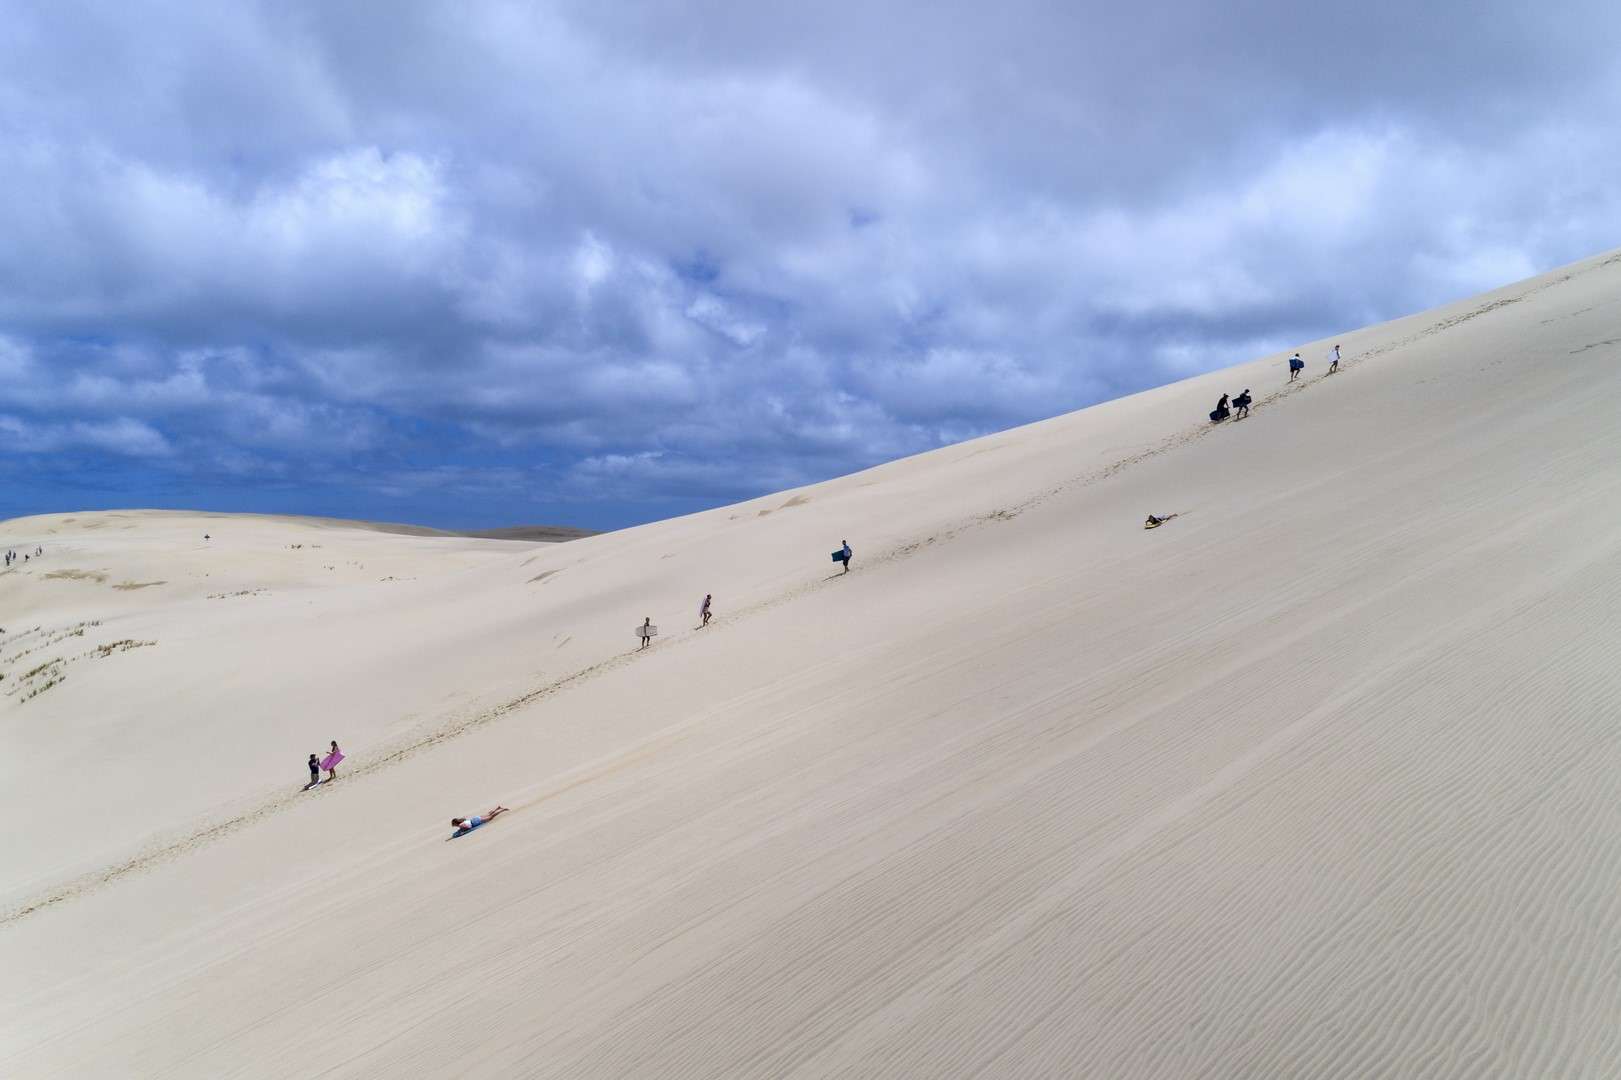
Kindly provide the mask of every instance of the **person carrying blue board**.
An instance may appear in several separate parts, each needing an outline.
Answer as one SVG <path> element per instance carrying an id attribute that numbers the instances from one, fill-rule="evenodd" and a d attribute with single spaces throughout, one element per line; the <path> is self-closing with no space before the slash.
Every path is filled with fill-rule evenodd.
<path id="1" fill-rule="evenodd" d="M 843 572 L 848 574 L 849 566 L 853 552 L 847 540 L 842 542 L 841 549 L 831 554 L 832 561 L 843 563 Z"/>
<path id="2" fill-rule="evenodd" d="M 1305 365 L 1298 352 L 1291 357 L 1289 364 L 1289 368 L 1290 372 L 1289 381 L 1295 381 L 1299 376 Z"/>

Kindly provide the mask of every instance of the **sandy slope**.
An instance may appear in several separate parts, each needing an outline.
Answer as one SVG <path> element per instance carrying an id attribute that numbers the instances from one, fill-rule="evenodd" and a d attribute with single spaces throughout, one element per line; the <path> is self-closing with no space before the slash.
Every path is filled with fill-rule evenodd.
<path id="1" fill-rule="evenodd" d="M 47 546 L 46 559 L 0 579 L 6 693 L 39 661 L 129 639 L 157 644 L 63 661 L 67 679 L 30 700 L 0 696 L 6 831 L 0 885 L 0 1074 L 11 1075 L 1057 1076 L 1577 1076 L 1621 1073 L 1621 737 L 1615 657 L 1621 621 L 1621 255 L 1610 255 L 1437 312 L 1344 336 L 1345 372 L 1327 379 L 1315 344 L 1305 383 L 1285 390 L 1281 356 L 752 504 L 556 546 L 398 536 L 277 521 L 96 514 L 6 522 L 0 543 Z M 353 757 L 340 782 L 302 794 L 303 758 L 335 736 Z M 499 799 L 517 811 L 468 838 L 445 844 L 446 819 Z M 1219 392 L 1256 389 L 1254 417 L 1214 429 L 1199 423 Z M 648 614 L 666 633 L 637 656 L 631 629 Z M 838 578 L 826 554 L 848 536 L 856 570 Z M 692 629 L 704 591 L 717 593 L 718 622 Z M 1139 527 L 1147 511 L 1184 515 L 1154 533 Z"/>

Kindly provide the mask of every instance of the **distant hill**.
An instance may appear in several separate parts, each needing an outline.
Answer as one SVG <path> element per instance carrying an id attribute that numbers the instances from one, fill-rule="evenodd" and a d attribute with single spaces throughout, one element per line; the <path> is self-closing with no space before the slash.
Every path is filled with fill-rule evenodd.
<path id="1" fill-rule="evenodd" d="M 598 535 L 600 531 L 563 526 L 537 525 L 523 525 L 481 530 L 443 530 L 407 524 L 368 522 L 350 522 L 339 519 L 319 519 L 337 524 L 350 525 L 391 533 L 427 536 L 450 536 L 535 542 L 558 543 Z"/>
<path id="2" fill-rule="evenodd" d="M 75 517 L 88 519 L 100 514 L 162 518 L 256 519 L 298 523 L 324 528 L 347 528 L 402 535 L 476 538 L 532 542 L 557 543 L 600 535 L 600 531 L 564 526 L 540 525 L 520 525 L 481 530 L 445 530 L 420 525 L 301 515 L 258 514 L 201 510 L 131 509 L 111 511 L 81 511 L 76 514 L 47 514 L 0 520 L 0 525 L 15 525 L 48 518 L 64 523 L 72 522 Z"/>

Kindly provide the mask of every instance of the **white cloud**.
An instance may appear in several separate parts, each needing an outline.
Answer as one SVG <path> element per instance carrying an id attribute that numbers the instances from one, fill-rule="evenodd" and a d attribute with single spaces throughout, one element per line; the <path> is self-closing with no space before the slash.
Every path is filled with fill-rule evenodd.
<path id="1" fill-rule="evenodd" d="M 1583 0 L 1579 22 L 1542 20 L 1519 4 L 1376 5 L 1353 20 L 1275 3 L 1228 11 L 1189 2 L 1161 10 L 1040 5 L 701 5 L 706 33 L 691 35 L 692 5 L 337 5 L 295 2 L 217 7 L 137 2 L 90 19 L 68 4 L 15 11 L 0 51 L 0 404 L 36 441 L 182 468 L 385 477 L 398 498 L 438 498 L 434 468 L 562 475 L 557 497 L 719 499 L 824 475 L 1094 401 L 1310 336 L 1455 297 L 1621 242 L 1621 197 L 1613 186 L 1621 15 Z M 1271 63 L 1275 56 L 1319 55 L 1325 19 L 1346 63 Z"/>
<path id="2" fill-rule="evenodd" d="M 0 414 L 0 431 L 6 439 L 9 451 L 16 454 L 48 454 L 74 449 L 94 449 L 123 457 L 142 458 L 160 458 L 169 456 L 174 450 L 161 432 L 138 420 L 127 418 L 91 422 L 77 421 L 61 424 L 39 424 L 14 416 Z"/>

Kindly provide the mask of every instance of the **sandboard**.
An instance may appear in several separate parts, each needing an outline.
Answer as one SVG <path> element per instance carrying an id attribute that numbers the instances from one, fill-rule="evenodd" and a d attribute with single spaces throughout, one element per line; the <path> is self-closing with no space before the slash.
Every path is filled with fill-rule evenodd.
<path id="1" fill-rule="evenodd" d="M 343 762 L 345 755 L 340 751 L 330 753 L 321 761 L 320 766 L 321 769 L 330 771 L 337 764 Z"/>
<path id="2" fill-rule="evenodd" d="M 843 562 L 845 557 L 842 549 L 832 553 L 831 558 L 833 562 Z"/>
<path id="3" fill-rule="evenodd" d="M 658 627 L 649 625 L 639 625 L 635 630 L 635 636 L 645 639 L 654 636 L 658 633 Z"/>

